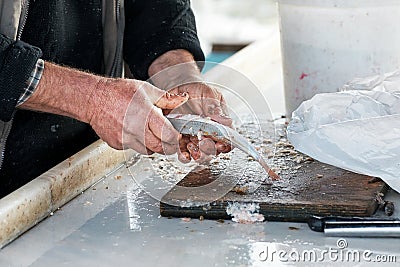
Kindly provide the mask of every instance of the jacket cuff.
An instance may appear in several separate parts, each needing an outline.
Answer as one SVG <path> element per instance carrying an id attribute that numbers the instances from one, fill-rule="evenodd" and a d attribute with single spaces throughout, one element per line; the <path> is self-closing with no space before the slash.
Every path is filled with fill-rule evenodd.
<path id="1" fill-rule="evenodd" d="M 187 28 L 181 29 L 177 28 L 159 33 L 153 34 L 149 39 L 144 42 L 142 46 L 137 49 L 141 53 L 133 53 L 132 57 L 129 60 L 129 64 L 130 70 L 136 79 L 145 80 L 149 79 L 148 70 L 153 61 L 163 54 L 171 50 L 180 49 L 185 49 L 193 55 L 195 61 L 204 61 L 205 59 L 204 54 L 201 48 L 196 32 L 195 32 Z M 155 46 L 149 45 L 150 44 L 159 44 Z"/>
<path id="2" fill-rule="evenodd" d="M 36 64 L 27 81 L 26 86 L 24 89 L 22 94 L 19 99 L 17 103 L 17 107 L 21 105 L 29 99 L 32 94 L 33 94 L 37 87 L 41 78 L 44 68 L 44 62 L 42 59 L 38 59 L 37 63 Z"/>
<path id="3" fill-rule="evenodd" d="M 1 63 L 0 76 L 0 120 L 5 121 L 10 121 L 20 97 L 23 93 L 30 75 L 35 67 L 37 60 L 41 57 L 42 53 L 39 48 L 29 45 L 21 41 L 16 41 L 9 46 L 5 51 L 1 51 L 0 53 L 3 53 L 3 59 Z"/>

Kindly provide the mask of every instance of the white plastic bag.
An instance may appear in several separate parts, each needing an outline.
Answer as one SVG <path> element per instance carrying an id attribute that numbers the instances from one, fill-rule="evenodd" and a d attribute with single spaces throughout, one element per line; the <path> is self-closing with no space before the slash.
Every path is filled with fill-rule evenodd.
<path id="1" fill-rule="evenodd" d="M 400 193 L 400 71 L 382 75 L 355 80 L 345 85 L 342 92 L 334 93 L 317 94 L 311 99 L 302 103 L 292 114 L 292 119 L 288 126 L 287 133 L 288 139 L 294 146 L 298 150 L 322 162 L 355 172 L 381 178 L 396 191 Z"/>

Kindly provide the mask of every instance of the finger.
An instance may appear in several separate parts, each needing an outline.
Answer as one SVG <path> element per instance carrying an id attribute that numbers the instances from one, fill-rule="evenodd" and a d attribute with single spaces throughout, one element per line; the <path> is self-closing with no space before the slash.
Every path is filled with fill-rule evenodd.
<path id="1" fill-rule="evenodd" d="M 156 153 L 168 155 L 174 154 L 177 150 L 177 145 L 173 145 L 166 143 L 164 143 L 158 138 L 153 134 L 149 128 L 148 127 L 145 131 L 145 146 L 152 151 L 156 152 Z"/>
<path id="2" fill-rule="evenodd" d="M 191 157 L 189 152 L 185 151 L 187 152 L 179 152 L 178 155 L 178 160 L 183 163 L 189 163 L 191 161 Z"/>
<path id="3" fill-rule="evenodd" d="M 222 150 L 223 153 L 227 153 L 231 151 L 233 148 L 233 146 L 228 144 L 226 144 L 226 148 L 223 152 Z"/>
<path id="4" fill-rule="evenodd" d="M 221 153 L 226 149 L 226 145 L 224 143 L 220 142 L 216 142 L 215 145 L 215 146 L 217 149 L 217 153 Z"/>
<path id="5" fill-rule="evenodd" d="M 184 103 L 183 105 L 178 107 L 174 109 L 163 109 L 163 112 L 164 116 L 170 114 L 192 114 L 192 112 L 190 108 L 185 105 L 188 103 Z"/>
<path id="6" fill-rule="evenodd" d="M 160 139 L 155 136 L 149 128 L 146 128 L 145 130 L 144 141 L 144 145 L 149 149 L 157 153 L 158 153 L 162 154 L 163 152 L 162 143 Z"/>
<path id="7" fill-rule="evenodd" d="M 195 114 L 204 115 L 209 117 L 213 120 L 230 127 L 232 124 L 232 119 L 228 116 L 227 107 L 225 100 L 222 94 L 217 90 L 211 87 L 206 84 L 200 83 L 193 83 L 179 86 L 169 91 L 169 92 L 174 93 L 185 92 L 189 92 L 190 98 L 188 102 L 183 105 L 190 109 L 189 113 L 190 112 Z"/>
<path id="8" fill-rule="evenodd" d="M 225 101 L 222 95 L 216 91 L 204 85 L 198 89 L 201 93 L 197 95 L 194 94 L 190 94 L 190 98 L 186 105 L 191 109 L 193 113 L 206 116 L 211 118 L 211 119 L 220 123 L 227 126 L 232 126 L 232 119 L 228 116 L 227 116 L 225 111 L 227 110 Z M 178 88 L 178 91 L 183 90 L 183 89 Z M 207 88 L 203 90 L 202 88 Z"/>
<path id="9" fill-rule="evenodd" d="M 191 143 L 189 136 L 187 135 L 183 135 L 179 142 L 179 147 L 181 152 L 188 152 L 187 147 L 187 145 L 190 141 Z"/>
<path id="10" fill-rule="evenodd" d="M 204 115 L 205 114 L 202 107 L 202 99 L 200 98 L 191 98 L 187 103 L 187 107 L 190 109 L 193 114 L 202 115 Z"/>
<path id="11" fill-rule="evenodd" d="M 203 99 L 203 109 L 204 115 L 211 118 L 213 120 L 222 124 L 226 126 L 231 126 L 232 124 L 232 119 L 224 113 L 221 104 L 220 100 L 213 98 L 206 98 L 208 99 Z"/>
<path id="12" fill-rule="evenodd" d="M 192 136 L 185 134 L 183 134 L 181 139 L 179 140 L 182 142 L 189 143 L 190 141 L 190 137 Z"/>
<path id="13" fill-rule="evenodd" d="M 217 155 L 221 153 L 226 153 L 232 150 L 232 145 L 230 143 L 222 141 L 220 138 L 217 138 L 213 136 L 206 136 L 204 137 L 212 139 L 215 143 L 215 144 Z"/>
<path id="14" fill-rule="evenodd" d="M 179 148 L 180 148 L 178 152 L 178 160 L 182 162 L 183 163 L 187 163 L 191 161 L 191 158 L 190 153 L 187 148 L 187 145 L 190 141 L 190 139 L 188 135 L 183 135 L 179 143 Z"/>
<path id="15" fill-rule="evenodd" d="M 147 123 L 149 128 L 154 135 L 163 142 L 175 145 L 177 145 L 181 136 L 180 134 L 172 125 L 162 114 L 161 110 L 155 107 L 152 107 L 152 109 L 149 114 Z"/>
<path id="16" fill-rule="evenodd" d="M 136 139 L 134 138 L 132 138 L 124 144 L 124 148 L 130 148 L 141 154 L 146 155 L 150 155 L 154 153 L 154 152 L 150 150 L 143 144 Z"/>
<path id="17" fill-rule="evenodd" d="M 190 142 L 195 143 L 193 144 L 198 145 L 199 141 L 199 140 L 198 136 L 195 136 L 191 135 L 190 137 L 189 135 Z"/>
<path id="18" fill-rule="evenodd" d="M 226 145 L 227 146 L 231 146 L 231 142 L 230 141 L 225 139 L 221 139 L 221 138 L 210 135 L 209 135 L 205 137 L 210 138 L 213 140 L 213 141 L 217 143 L 218 142 Z"/>
<path id="19" fill-rule="evenodd" d="M 211 156 L 207 155 L 200 150 L 198 146 L 197 146 L 191 142 L 187 145 L 187 147 L 188 149 L 191 157 L 197 162 L 200 163 L 204 163 L 209 161 L 213 158 Z"/>
<path id="20" fill-rule="evenodd" d="M 195 160 L 197 160 L 201 157 L 201 153 L 199 149 L 194 143 L 191 142 L 187 144 L 187 148 L 189 152 L 191 157 Z"/>
<path id="21" fill-rule="evenodd" d="M 216 155 L 217 151 L 215 144 L 215 143 L 212 139 L 208 138 L 205 138 L 201 140 L 198 145 L 201 152 L 202 151 L 204 154 L 209 155 Z"/>
<path id="22" fill-rule="evenodd" d="M 202 100 L 203 96 L 202 88 L 198 88 L 198 91 L 192 94 L 193 88 L 197 88 L 200 84 L 185 84 L 168 91 L 175 94 L 180 93 L 188 92 L 190 90 L 191 93 L 189 95 L 189 101 L 188 101 L 181 106 L 185 107 L 185 108 L 190 110 L 190 113 L 196 114 L 200 115 L 203 114 L 202 104 Z"/>
<path id="23" fill-rule="evenodd" d="M 163 153 L 163 154 L 167 155 L 171 155 L 176 153 L 180 150 L 178 150 L 178 146 L 177 145 L 173 145 L 166 143 L 162 143 Z"/>
<path id="24" fill-rule="evenodd" d="M 215 115 L 209 115 L 209 116 L 212 120 L 229 127 L 233 126 L 232 125 L 232 119 L 228 116 L 222 113 L 221 114 Z"/>
<path id="25" fill-rule="evenodd" d="M 154 104 L 158 107 L 164 109 L 173 109 L 181 105 L 186 102 L 189 98 L 188 94 L 184 92 L 185 93 L 172 94 L 170 93 L 160 89 L 154 86 L 149 83 L 144 83 L 144 84 L 141 88 L 143 93 L 145 94 L 152 104 Z"/>
<path id="26" fill-rule="evenodd" d="M 189 97 L 188 93 L 172 94 L 164 91 L 164 94 L 156 101 L 155 105 L 160 108 L 163 109 L 167 109 L 171 110 L 174 109 L 188 101 Z"/>
<path id="27" fill-rule="evenodd" d="M 232 150 L 232 148 L 229 144 L 219 141 L 218 140 L 215 144 L 216 149 L 218 154 L 221 153 L 226 153 Z"/>
<path id="28" fill-rule="evenodd" d="M 179 91 L 179 86 L 174 88 L 173 88 L 167 91 L 170 92 L 168 93 L 175 94 L 186 93 L 186 91 L 182 90 L 184 91 Z"/>

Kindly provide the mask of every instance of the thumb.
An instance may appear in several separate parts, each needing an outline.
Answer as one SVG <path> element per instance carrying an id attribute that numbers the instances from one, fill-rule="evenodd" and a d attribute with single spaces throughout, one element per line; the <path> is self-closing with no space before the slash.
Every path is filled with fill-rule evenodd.
<path id="1" fill-rule="evenodd" d="M 155 106 L 159 107 L 158 108 L 171 110 L 176 108 L 187 102 L 189 98 L 189 96 L 187 93 L 173 94 L 170 93 L 165 91 L 162 91 L 162 93 L 159 97 L 155 102 Z"/>
<path id="2" fill-rule="evenodd" d="M 151 84 L 147 82 L 144 82 L 142 86 L 140 88 L 142 92 L 146 95 L 148 100 L 157 107 L 163 109 L 173 109 L 180 106 L 188 101 L 189 97 L 188 93 L 184 92 L 185 93 L 172 94 L 166 91 L 162 90 Z"/>

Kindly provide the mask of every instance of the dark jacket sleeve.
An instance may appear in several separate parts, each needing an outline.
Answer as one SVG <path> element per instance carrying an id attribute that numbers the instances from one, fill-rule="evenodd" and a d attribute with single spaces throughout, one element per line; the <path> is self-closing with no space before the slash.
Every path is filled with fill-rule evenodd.
<path id="1" fill-rule="evenodd" d="M 125 4 L 126 28 L 125 26 L 124 59 L 128 64 L 132 73 L 137 79 L 148 80 L 148 69 L 152 62 L 159 56 L 168 51 L 176 49 L 184 49 L 192 53 L 196 61 L 204 61 L 204 55 L 201 49 L 197 35 L 194 15 L 190 7 L 190 0 L 127 0 Z"/>
<path id="2" fill-rule="evenodd" d="M 15 41 L 9 38 L 4 35 L 0 34 L 0 120 L 5 121 L 9 121 L 11 118 L 16 106 L 18 100 L 26 86 L 26 83 L 37 61 L 41 55 L 41 51 L 38 47 L 31 46 L 21 41 Z"/>

